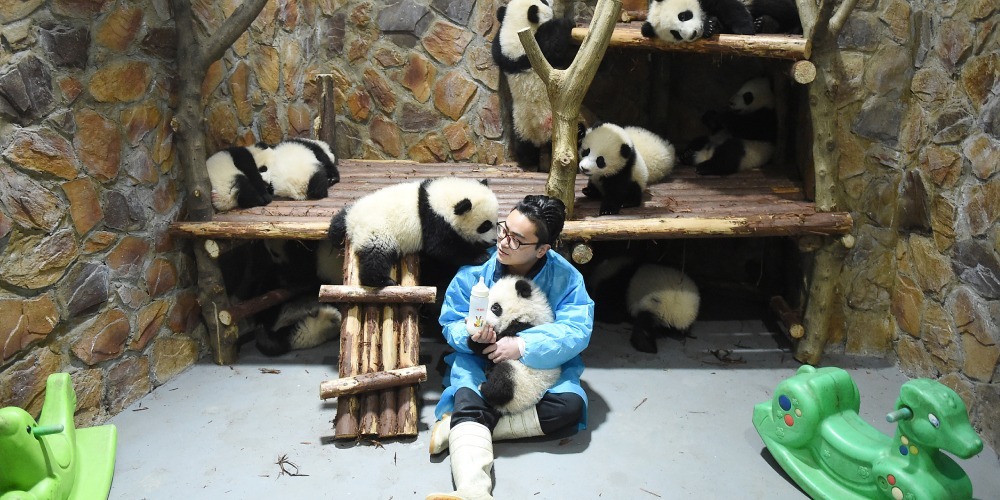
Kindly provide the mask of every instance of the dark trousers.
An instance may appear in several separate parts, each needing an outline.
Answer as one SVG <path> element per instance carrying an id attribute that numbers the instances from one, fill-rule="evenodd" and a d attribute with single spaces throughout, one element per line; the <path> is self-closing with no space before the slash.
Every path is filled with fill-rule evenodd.
<path id="1" fill-rule="evenodd" d="M 584 400 L 576 394 L 570 392 L 564 393 L 551 393 L 547 392 L 536 406 L 540 427 L 545 435 L 550 435 L 567 429 L 571 426 L 576 426 L 581 419 L 584 408 Z M 466 421 L 474 421 L 487 427 L 492 432 L 502 414 L 497 410 L 486 403 L 474 390 L 464 387 L 457 390 L 455 394 L 454 410 L 451 417 L 451 427 Z"/>

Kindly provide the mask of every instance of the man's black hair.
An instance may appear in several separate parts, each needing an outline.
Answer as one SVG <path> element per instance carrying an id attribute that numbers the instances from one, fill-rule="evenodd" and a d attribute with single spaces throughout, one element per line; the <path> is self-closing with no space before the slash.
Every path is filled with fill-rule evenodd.
<path id="1" fill-rule="evenodd" d="M 561 234 L 566 216 L 566 209 L 564 204 L 560 199 L 543 195 L 528 195 L 513 208 L 530 220 L 535 226 L 538 239 L 541 244 L 553 245 Z"/>

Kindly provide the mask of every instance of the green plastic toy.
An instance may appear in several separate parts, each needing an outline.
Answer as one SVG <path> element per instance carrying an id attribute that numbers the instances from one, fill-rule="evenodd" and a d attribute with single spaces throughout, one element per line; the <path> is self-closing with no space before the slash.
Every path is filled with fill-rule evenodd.
<path id="1" fill-rule="evenodd" d="M 90 500 L 108 497 L 114 472 L 117 437 L 117 429 L 112 425 L 75 429 L 73 417 L 76 405 L 76 396 L 68 373 L 55 373 L 48 376 L 43 407 L 37 423 L 30 414 L 18 407 L 7 407 L 0 409 L 0 500 L 27 499 L 67 499 Z"/>
<path id="2" fill-rule="evenodd" d="M 959 499 L 972 497 L 972 484 L 965 472 L 953 459 L 939 450 L 945 450 L 966 460 L 983 450 L 983 442 L 970 425 L 965 404 L 953 390 L 934 380 L 914 379 L 903 384 L 893 412 L 887 414 L 887 420 L 898 424 L 894 437 L 886 436 L 859 417 L 860 398 L 858 388 L 845 370 L 834 367 L 817 368 L 806 365 L 799 368 L 796 375 L 779 383 L 772 400 L 755 405 L 752 422 L 771 454 L 793 480 L 812 498 L 849 499 L 886 498 L 916 500 Z"/>

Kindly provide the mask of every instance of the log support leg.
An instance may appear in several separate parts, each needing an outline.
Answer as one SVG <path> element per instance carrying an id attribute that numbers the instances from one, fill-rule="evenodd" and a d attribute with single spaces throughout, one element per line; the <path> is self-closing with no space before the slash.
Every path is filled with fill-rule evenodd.
<path id="1" fill-rule="evenodd" d="M 803 321 L 805 334 L 798 344 L 795 353 L 795 358 L 802 363 L 813 364 L 819 363 L 831 333 L 832 302 L 834 298 L 840 272 L 843 263 L 844 247 L 837 239 L 827 237 L 814 256 L 814 263 Z"/>

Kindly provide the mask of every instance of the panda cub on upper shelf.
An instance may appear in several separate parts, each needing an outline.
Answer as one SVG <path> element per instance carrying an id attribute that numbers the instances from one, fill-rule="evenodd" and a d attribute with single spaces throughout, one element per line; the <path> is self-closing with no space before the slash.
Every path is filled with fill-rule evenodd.
<path id="1" fill-rule="evenodd" d="M 585 129 L 582 125 L 578 125 L 578 141 L 580 145 L 579 160 L 580 171 L 589 177 L 588 184 L 583 190 L 584 195 L 591 198 L 602 198 L 599 215 L 611 215 L 619 213 L 621 208 L 641 206 L 643 193 L 647 186 L 660 181 L 672 171 L 675 165 L 675 149 L 671 143 L 650 131 L 637 126 L 621 127 L 608 122 Z"/>
<path id="2" fill-rule="evenodd" d="M 545 295 L 533 281 L 519 276 L 505 276 L 494 283 L 489 292 L 486 322 L 493 327 L 497 338 L 516 336 L 520 332 L 534 326 L 554 322 L 554 315 Z M 547 390 L 557 382 L 561 374 L 561 368 L 547 369 L 535 369 L 527 367 L 519 360 L 508 360 L 497 364 L 487 371 L 485 382 L 479 387 L 485 401 L 501 412 L 507 414 L 516 414 L 535 406 Z M 488 344 L 480 344 L 469 339 L 468 346 L 479 355 Z"/>
<path id="3" fill-rule="evenodd" d="M 211 187 L 211 201 L 216 211 L 225 211 L 237 208 L 250 208 L 269 204 L 272 200 L 272 191 L 260 172 L 260 167 L 255 158 L 259 151 L 254 145 L 247 147 L 230 147 L 216 152 L 205 161 Z"/>
<path id="4" fill-rule="evenodd" d="M 759 168 L 767 164 L 774 154 L 777 135 L 777 118 L 775 110 L 775 97 L 769 80 L 764 76 L 747 81 L 731 99 L 728 110 L 722 113 L 709 112 L 702 118 L 712 135 L 695 139 L 681 155 L 680 159 L 684 164 L 696 166 L 698 175 L 726 175 L 746 170 Z"/>
<path id="5" fill-rule="evenodd" d="M 323 141 L 301 138 L 290 138 L 272 146 L 261 143 L 253 150 L 255 159 L 259 167 L 261 176 L 271 187 L 275 196 L 298 200 L 327 198 L 328 189 L 340 180 L 337 164 L 338 160 L 328 145 Z"/>
<path id="6" fill-rule="evenodd" d="M 646 22 L 641 27 L 642 35 L 649 38 L 658 38 L 668 42 L 691 42 L 723 33 L 729 33 L 741 35 L 752 35 L 756 33 L 801 33 L 801 26 L 795 0 L 652 0 L 649 5 Z"/>
<path id="7" fill-rule="evenodd" d="M 511 0 L 507 5 L 497 8 L 497 19 L 500 24 L 499 31 L 492 43 L 492 57 L 499 68 L 506 76 L 512 100 L 512 110 L 515 139 L 515 153 L 520 164 L 527 167 L 538 167 L 540 148 L 550 143 L 552 134 L 552 113 L 545 85 L 532 69 L 524 48 L 517 34 L 523 29 L 530 29 L 545 59 L 554 67 L 561 69 L 569 66 L 574 54 L 571 38 L 573 23 L 570 19 L 555 19 L 549 0 Z"/>

